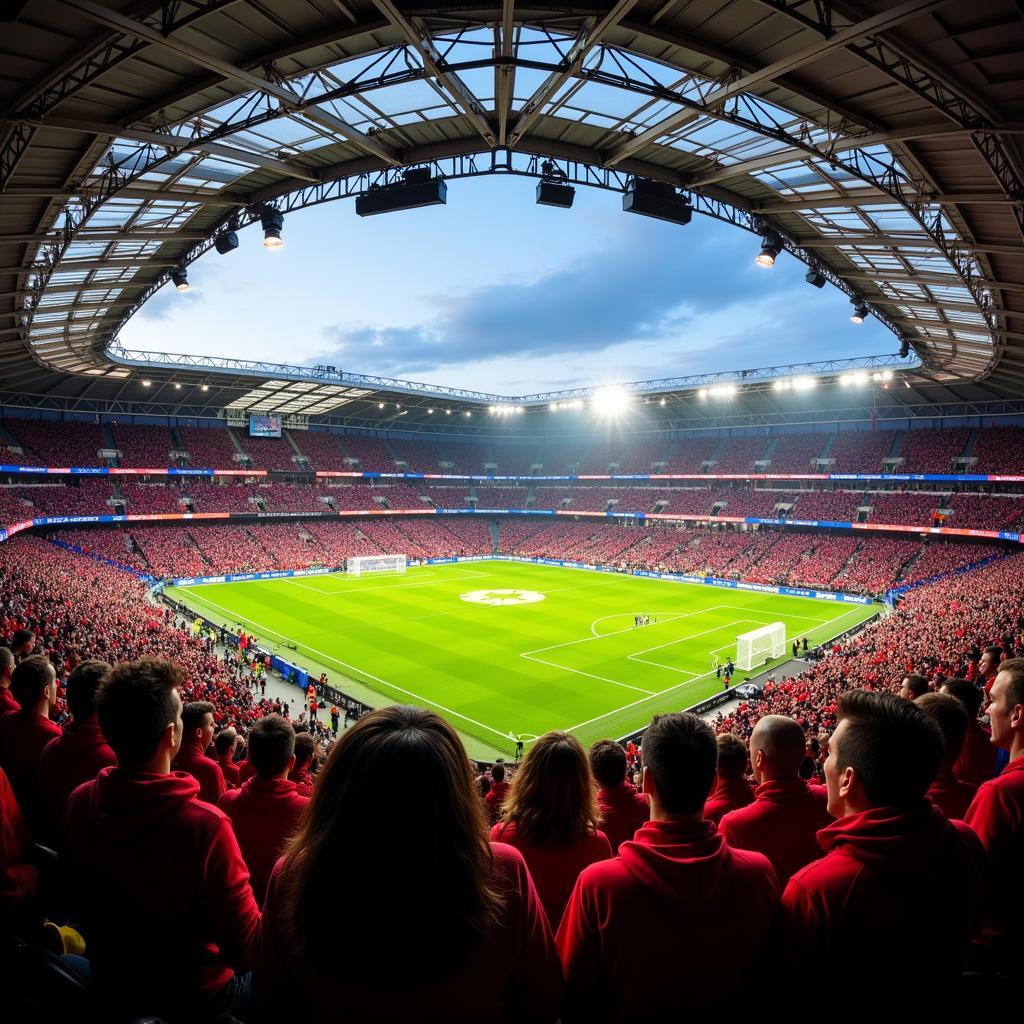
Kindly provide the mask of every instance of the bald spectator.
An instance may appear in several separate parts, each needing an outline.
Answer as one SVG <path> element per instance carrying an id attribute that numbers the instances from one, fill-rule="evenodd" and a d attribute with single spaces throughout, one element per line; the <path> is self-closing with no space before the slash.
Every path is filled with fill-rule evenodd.
<path id="1" fill-rule="evenodd" d="M 931 1011 L 944 1020 L 971 937 L 978 923 L 978 907 L 983 898 L 985 861 L 981 845 L 963 822 L 950 822 L 925 796 L 944 755 L 939 728 L 915 705 L 894 695 L 860 690 L 841 694 L 837 711 L 839 722 L 831 738 L 825 766 L 829 812 L 837 819 L 817 837 L 826 855 L 794 874 L 783 894 L 783 962 L 788 964 L 804 998 L 817 1001 L 837 998 L 837 969 L 852 982 L 842 989 L 841 1019 L 858 1019 L 883 1007 L 887 1019 L 897 1011 Z M 913 951 L 912 967 L 907 963 L 907 951 Z"/>
<path id="2" fill-rule="evenodd" d="M 101 731 L 94 703 L 99 685 L 112 666 L 103 661 L 91 660 L 80 663 L 68 676 L 66 687 L 66 701 L 73 720 L 64 727 L 62 734 L 49 742 L 43 751 L 39 767 L 39 783 L 47 813 L 48 837 L 59 835 L 67 799 L 77 786 L 96 777 L 103 768 L 115 764 L 116 758 Z"/>
<path id="3" fill-rule="evenodd" d="M 196 701 L 184 705 L 182 713 L 183 735 L 181 745 L 173 764 L 174 770 L 192 775 L 200 785 L 199 799 L 215 805 L 227 787 L 219 763 L 206 755 L 214 734 L 214 704 L 204 701 Z"/>
<path id="4" fill-rule="evenodd" d="M 0 718 L 9 711 L 17 711 L 19 706 L 10 689 L 11 676 L 15 667 L 15 657 L 7 647 L 0 647 Z"/>
<path id="5" fill-rule="evenodd" d="M 716 737 L 717 753 L 716 783 L 704 807 L 704 817 L 717 826 L 725 814 L 733 810 L 746 806 L 754 801 L 754 790 L 746 777 L 748 758 L 747 746 L 741 738 L 732 733 L 722 733 Z"/>
<path id="6" fill-rule="evenodd" d="M 581 872 L 555 938 L 567 981 L 562 1019 L 565 1024 L 580 1022 L 679 1019 L 684 1006 L 687 1015 L 726 1014 L 738 1008 L 757 982 L 750 965 L 764 960 L 778 909 L 777 884 L 770 864 L 761 854 L 731 849 L 702 814 L 716 772 L 717 748 L 711 728 L 694 714 L 656 715 L 643 737 L 643 790 L 649 801 L 651 820 L 621 846 L 618 857 L 592 864 Z M 736 958 L 725 953 L 742 934 L 745 955 Z"/>
<path id="7" fill-rule="evenodd" d="M 608 838 L 613 854 L 617 852 L 622 842 L 633 838 L 634 833 L 649 819 L 649 807 L 647 801 L 626 778 L 627 766 L 626 752 L 620 743 L 611 740 L 596 741 L 590 749 L 589 757 L 591 772 L 598 786 L 597 802 L 601 820 L 600 828 Z"/>
<path id="8" fill-rule="evenodd" d="M 827 809 L 826 788 L 808 783 L 799 774 L 805 755 L 805 737 L 802 729 L 792 718 L 770 714 L 759 720 L 750 737 L 750 763 L 757 784 L 754 803 L 723 815 L 719 829 L 731 847 L 762 852 L 772 864 L 782 886 L 793 873 L 821 855 L 815 834 L 831 822 Z"/>
<path id="9" fill-rule="evenodd" d="M 987 695 L 998 672 L 1003 651 L 997 646 L 987 646 L 983 650 L 978 663 L 978 681 Z"/>
<path id="10" fill-rule="evenodd" d="M 979 722 L 978 718 L 985 693 L 977 686 L 963 678 L 950 678 L 941 685 L 940 692 L 955 697 L 965 709 L 968 719 L 964 747 L 954 767 L 954 774 L 961 781 L 976 787 L 995 776 L 997 771 L 998 747 L 993 744 L 990 731 Z"/>
<path id="11" fill-rule="evenodd" d="M 986 960 L 999 969 L 1016 969 L 1024 952 L 1024 898 L 1019 885 L 1007 884 L 1024 861 L 1024 711 L 1024 657 L 1003 661 L 990 689 L 988 710 L 993 743 L 1009 754 L 1009 762 L 999 776 L 982 784 L 964 819 L 978 834 L 990 858 L 992 903 L 981 941 Z"/>
<path id="12" fill-rule="evenodd" d="M 919 697 L 925 694 L 929 691 L 929 687 L 927 679 L 923 676 L 915 674 L 907 674 L 902 681 L 899 696 L 910 701 L 914 701 Z"/>
<path id="13" fill-rule="evenodd" d="M 238 735 L 235 729 L 228 727 L 215 736 L 214 744 L 217 756 L 216 760 L 221 769 L 227 789 L 237 788 L 240 784 L 239 768 L 234 761 L 234 755 L 238 740 Z"/>
<path id="14" fill-rule="evenodd" d="M 927 693 L 916 699 L 915 703 L 938 727 L 943 739 L 944 754 L 935 778 L 928 790 L 927 796 L 951 819 L 962 820 L 978 788 L 955 778 L 953 767 L 962 751 L 967 728 L 967 715 L 962 705 L 954 697 L 944 693 Z"/>
<path id="15" fill-rule="evenodd" d="M 507 798 L 510 786 L 506 779 L 506 772 L 504 764 L 499 761 L 494 764 L 491 769 L 491 786 L 485 798 L 485 804 L 487 809 L 490 825 L 496 824 L 501 815 L 502 808 Z"/>

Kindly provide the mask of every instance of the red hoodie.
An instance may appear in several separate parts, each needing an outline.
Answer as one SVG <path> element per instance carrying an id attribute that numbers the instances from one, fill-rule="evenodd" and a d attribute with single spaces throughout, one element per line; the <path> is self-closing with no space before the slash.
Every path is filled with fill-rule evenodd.
<path id="1" fill-rule="evenodd" d="M 523 842 L 514 823 L 498 823 L 491 830 L 490 835 L 493 842 L 505 843 L 514 847 L 522 853 L 553 931 L 556 930 L 580 872 L 590 864 L 613 856 L 609 840 L 603 831 L 587 833 L 570 847 L 541 847 Z"/>
<path id="2" fill-rule="evenodd" d="M 0 686 L 0 717 L 9 712 L 20 710 L 20 705 L 11 693 L 9 687 L 4 686 Z"/>
<path id="3" fill-rule="evenodd" d="M 304 797 L 311 797 L 315 783 L 315 779 L 311 772 L 306 768 L 294 770 L 289 774 L 288 779 L 295 784 L 296 790 L 298 794 Z"/>
<path id="4" fill-rule="evenodd" d="M 944 813 L 950 820 L 963 820 L 968 809 L 977 791 L 977 787 L 957 779 L 949 767 L 942 767 L 926 794 Z"/>
<path id="5" fill-rule="evenodd" d="M 554 1024 L 558 1017 L 562 987 L 561 970 L 548 925 L 522 855 L 507 845 L 491 843 L 494 858 L 492 885 L 504 899 L 498 926 L 474 947 L 464 964 L 453 963 L 449 973 L 411 988 L 398 984 L 371 989 L 341 965 L 325 974 L 314 969 L 282 938 L 289 932 L 281 902 L 280 877 L 283 860 L 278 862 L 269 885 L 253 979 L 254 1002 L 261 1021 L 303 1021 L 312 1024 L 332 1024 L 342 1019 L 378 1024 L 428 1022 L 480 1024 Z"/>
<path id="6" fill-rule="evenodd" d="M 755 799 L 754 788 L 746 778 L 742 777 L 732 780 L 719 778 L 715 787 L 705 803 L 703 815 L 705 820 L 709 820 L 718 825 L 725 814 L 733 810 L 749 805 Z"/>
<path id="7" fill-rule="evenodd" d="M 39 763 L 39 783 L 46 810 L 51 834 L 58 834 L 61 828 L 66 804 L 69 796 L 79 785 L 96 777 L 102 769 L 116 763 L 115 755 L 103 736 L 96 717 L 92 716 L 81 722 L 73 721 L 64 728 L 63 734 L 51 740 L 44 749 Z"/>
<path id="8" fill-rule="evenodd" d="M 499 820 L 502 808 L 511 785 L 505 781 L 496 782 L 492 781 L 490 790 L 484 798 L 491 825 L 496 824 Z"/>
<path id="9" fill-rule="evenodd" d="M 616 854 L 622 842 L 633 838 L 635 832 L 649 820 L 650 812 L 647 800 L 638 792 L 634 786 L 624 780 L 618 785 L 601 789 L 598 793 L 597 799 L 601 820 L 601 829 L 606 835 L 611 846 L 612 854 Z"/>
<path id="10" fill-rule="evenodd" d="M 1024 756 L 1019 756 L 1005 767 L 1000 775 L 984 783 L 979 789 L 964 819 L 979 837 L 989 856 L 992 885 L 992 900 L 982 936 L 984 944 L 1000 946 L 1015 959 L 1024 953 L 1024 896 L 1017 885 L 1008 885 L 1007 880 L 1015 877 L 1024 861 Z"/>
<path id="11" fill-rule="evenodd" d="M 957 778 L 976 787 L 993 778 L 997 772 L 998 750 L 991 740 L 991 733 L 976 720 L 969 722 L 964 746 L 954 768 L 954 773 Z"/>
<path id="12" fill-rule="evenodd" d="M 238 788 L 240 784 L 240 770 L 238 765 L 234 763 L 231 755 L 226 755 L 222 757 L 218 755 L 217 762 L 221 770 L 227 789 Z"/>
<path id="13" fill-rule="evenodd" d="M 42 751 L 52 739 L 61 735 L 61 727 L 46 717 L 29 708 L 5 714 L 0 720 L 0 767 L 5 771 L 27 824 L 32 833 L 42 835 L 46 829 L 46 815 L 39 786 L 38 771 Z"/>
<path id="14" fill-rule="evenodd" d="M 229 817 L 250 874 L 250 881 L 257 903 L 262 905 L 271 873 L 282 852 L 285 841 L 296 831 L 301 816 L 309 802 L 309 798 L 299 795 L 293 782 L 283 779 L 262 779 L 253 776 L 239 789 L 228 790 L 220 799 L 219 806 Z"/>
<path id="15" fill-rule="evenodd" d="M 38 892 L 39 876 L 36 868 L 27 863 L 32 846 L 32 839 L 25 825 L 18 805 L 5 773 L 0 768 L 0 919 L 13 924 L 19 920 L 19 916 L 32 905 Z"/>
<path id="16" fill-rule="evenodd" d="M 806 998 L 835 999 L 837 969 L 852 983 L 843 989 L 844 1014 L 864 1006 L 891 1010 L 894 997 L 917 1006 L 932 998 L 941 1002 L 958 975 L 983 904 L 986 857 L 979 841 L 965 824 L 948 821 L 939 809 L 925 800 L 911 810 L 882 807 L 841 818 L 817 835 L 825 856 L 795 874 L 783 893 L 784 962 L 792 967 L 792 981 Z"/>
<path id="17" fill-rule="evenodd" d="M 567 1023 L 604 1021 L 679 1020 L 682 1012 L 717 1011 L 737 1007 L 753 982 L 750 965 L 762 957 L 779 907 L 778 887 L 769 861 L 760 854 L 730 849 L 710 822 L 650 821 L 620 847 L 619 857 L 591 865 L 579 877 L 556 937 L 567 986 L 562 1020 Z M 736 946 L 736 935 L 743 935 L 742 947 Z"/>
<path id="18" fill-rule="evenodd" d="M 67 857 L 82 905 L 93 979 L 107 998 L 115 999 L 126 1014 L 156 1015 L 172 1022 L 197 1020 L 203 1007 L 235 974 L 249 970 L 260 919 L 242 856 L 229 821 L 222 811 L 197 799 L 200 785 L 186 773 L 131 775 L 106 767 L 96 779 L 79 786 L 69 798 L 65 820 Z"/>
<path id="19" fill-rule="evenodd" d="M 199 799 L 216 806 L 220 796 L 227 790 L 223 774 L 217 761 L 206 756 L 198 738 L 189 737 L 182 744 L 172 766 L 173 771 L 189 773 L 200 785 Z"/>
<path id="20" fill-rule="evenodd" d="M 827 791 L 825 787 L 810 784 L 800 778 L 784 780 L 769 780 L 757 786 L 753 803 L 724 815 L 718 827 L 731 847 L 761 852 L 771 861 L 781 886 L 785 885 L 793 873 L 821 855 L 816 834 L 833 820 L 827 811 Z"/>

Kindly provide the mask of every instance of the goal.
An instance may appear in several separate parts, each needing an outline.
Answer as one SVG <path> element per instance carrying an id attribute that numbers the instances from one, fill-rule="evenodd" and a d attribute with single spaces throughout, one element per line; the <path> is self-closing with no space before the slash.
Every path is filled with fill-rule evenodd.
<path id="1" fill-rule="evenodd" d="M 784 622 L 776 622 L 737 636 L 737 667 L 743 670 L 749 670 L 764 663 L 767 659 L 781 657 L 786 651 L 786 628 Z"/>
<path id="2" fill-rule="evenodd" d="M 346 559 L 346 572 L 353 576 L 360 576 L 364 574 L 381 572 L 392 573 L 405 573 L 407 568 L 407 556 L 403 554 L 391 554 L 387 555 L 367 556 L 354 556 Z"/>

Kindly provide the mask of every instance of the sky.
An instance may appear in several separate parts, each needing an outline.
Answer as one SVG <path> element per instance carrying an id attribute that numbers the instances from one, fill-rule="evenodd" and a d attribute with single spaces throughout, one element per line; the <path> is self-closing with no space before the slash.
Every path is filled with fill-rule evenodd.
<path id="1" fill-rule="evenodd" d="M 894 335 L 872 319 L 857 327 L 849 322 L 849 298 L 828 284 L 820 291 L 804 283 L 805 266 L 784 252 L 770 270 L 754 265 L 759 239 L 747 232 L 696 214 L 685 228 L 622 212 L 620 194 L 581 187 L 571 211 L 535 205 L 533 179 L 495 175 L 448 182 L 448 205 L 359 218 L 350 199 L 292 213 L 285 218 L 282 250 L 264 251 L 259 224 L 240 233 L 240 248 L 223 257 L 212 250 L 189 267 L 190 290 L 182 295 L 165 285 L 123 329 L 120 338 L 126 348 L 305 364 L 328 364 L 343 370 L 510 395 L 897 351 Z"/>

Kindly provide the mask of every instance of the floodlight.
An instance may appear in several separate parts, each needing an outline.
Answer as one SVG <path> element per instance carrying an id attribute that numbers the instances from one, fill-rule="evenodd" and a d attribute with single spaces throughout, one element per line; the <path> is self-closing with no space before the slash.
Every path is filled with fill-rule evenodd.
<path id="1" fill-rule="evenodd" d="M 190 287 L 188 281 L 187 271 L 186 267 L 182 265 L 172 270 L 170 277 L 178 292 L 183 293 L 188 291 Z"/>
<path id="2" fill-rule="evenodd" d="M 817 383 L 816 379 L 812 377 L 798 377 L 793 379 L 792 386 L 795 390 L 809 390 L 815 388 Z"/>
<path id="3" fill-rule="evenodd" d="M 617 416 L 623 413 L 631 402 L 631 395 L 620 386 L 614 385 L 599 389 L 594 394 L 591 400 L 592 407 L 599 413 L 606 416 Z"/>
<path id="4" fill-rule="evenodd" d="M 661 398 L 659 404 L 659 405 L 663 407 L 666 406 L 666 400 L 665 398 Z"/>
<path id="5" fill-rule="evenodd" d="M 216 250 L 220 255 L 225 255 L 238 247 L 239 243 L 236 232 L 229 230 L 223 232 L 216 237 L 214 244 Z"/>
<path id="6" fill-rule="evenodd" d="M 143 387 L 147 387 L 147 388 L 151 386 L 151 381 L 148 379 L 143 379 L 141 383 Z"/>
<path id="7" fill-rule="evenodd" d="M 711 387 L 706 391 L 707 396 L 717 398 L 725 398 L 735 396 L 738 390 L 736 384 L 718 384 Z M 704 391 L 701 396 L 704 397 Z"/>
<path id="8" fill-rule="evenodd" d="M 450 408 L 445 410 L 446 415 L 450 415 L 449 416 L 452 414 L 452 410 Z"/>
<path id="9" fill-rule="evenodd" d="M 755 258 L 755 263 L 760 266 L 768 268 L 773 266 L 777 257 L 783 248 L 781 239 L 776 232 L 766 232 L 762 238 L 762 247 L 759 253 Z"/>
<path id="10" fill-rule="evenodd" d="M 805 275 L 805 281 L 814 287 L 819 289 L 823 287 L 827 281 L 825 275 L 815 268 L 811 268 Z"/>
<path id="11" fill-rule="evenodd" d="M 777 380 L 773 382 L 773 389 L 777 391 L 788 390 L 792 387 L 790 382 L 786 380 Z"/>
<path id="12" fill-rule="evenodd" d="M 431 415 L 434 413 L 434 409 L 432 408 L 428 408 L 427 411 L 428 414 Z"/>
<path id="13" fill-rule="evenodd" d="M 469 418 L 471 416 L 471 412 L 468 410 L 464 412 L 465 417 Z"/>
<path id="14" fill-rule="evenodd" d="M 858 325 L 863 323 L 865 319 L 869 316 L 870 310 L 865 301 L 859 297 L 855 297 L 851 299 L 854 308 L 850 318 L 851 322 Z"/>
<path id="15" fill-rule="evenodd" d="M 209 385 L 205 383 L 204 382 L 201 386 L 201 391 L 206 392 L 209 390 Z"/>
<path id="16" fill-rule="evenodd" d="M 278 210 L 272 207 L 264 207 L 260 215 L 261 223 L 264 233 L 264 239 L 263 244 L 265 249 L 280 249 L 284 244 L 280 234 L 283 228 L 283 214 Z"/>
<path id="17" fill-rule="evenodd" d="M 174 387 L 176 390 L 180 390 L 182 386 L 180 382 L 175 382 Z"/>

